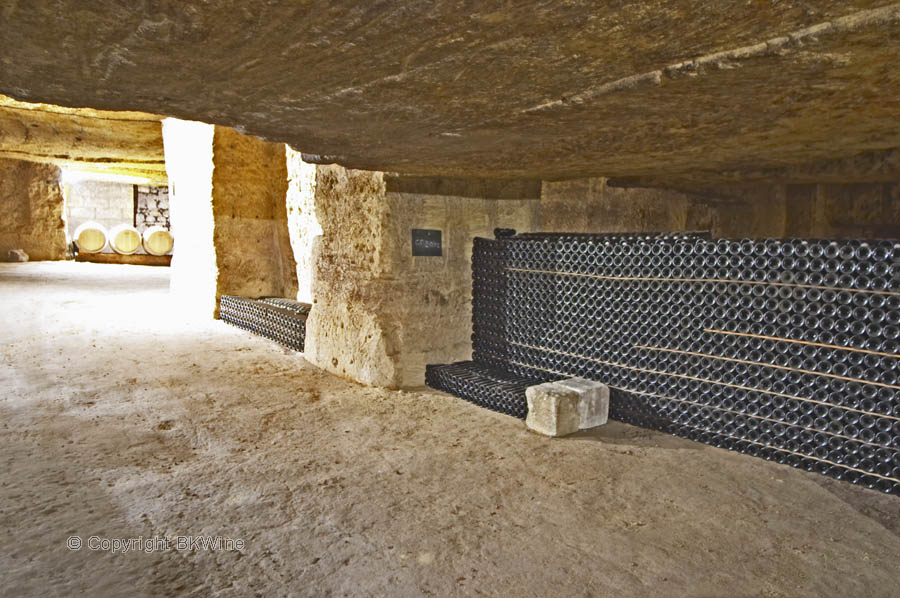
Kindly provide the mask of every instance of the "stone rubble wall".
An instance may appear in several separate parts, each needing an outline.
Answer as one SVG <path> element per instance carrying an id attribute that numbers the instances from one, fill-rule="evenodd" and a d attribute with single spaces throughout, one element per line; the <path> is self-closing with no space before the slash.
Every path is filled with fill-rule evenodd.
<path id="1" fill-rule="evenodd" d="M 159 226 L 170 229 L 169 198 L 169 187 L 144 185 L 135 185 L 136 207 L 134 218 L 136 228 L 141 232 L 152 226 Z"/>
<path id="2" fill-rule="evenodd" d="M 10 250 L 23 249 L 31 260 L 61 260 L 67 257 L 67 247 L 64 216 L 64 202 L 60 182 L 61 171 L 57 166 L 9 159 L 0 159 L 0 261 L 5 260 Z"/>

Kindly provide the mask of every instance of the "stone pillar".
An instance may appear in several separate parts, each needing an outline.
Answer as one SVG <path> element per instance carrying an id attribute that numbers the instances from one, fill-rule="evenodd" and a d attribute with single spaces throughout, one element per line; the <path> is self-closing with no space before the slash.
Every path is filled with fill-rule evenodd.
<path id="1" fill-rule="evenodd" d="M 213 162 L 212 148 L 214 125 L 166 118 L 163 122 L 163 135 L 167 173 L 170 184 L 170 216 L 175 245 L 171 268 L 170 288 L 183 308 L 202 315 L 215 314 L 217 307 L 217 285 L 218 271 L 213 236 L 212 184 Z"/>
<path id="2" fill-rule="evenodd" d="M 288 178 L 287 213 L 290 242 L 296 264 L 296 274 L 298 285 L 297 299 L 307 303 L 313 303 L 313 273 L 314 269 L 313 252 L 314 241 L 323 233 L 316 214 L 315 195 L 317 166 L 302 161 L 300 153 L 287 146 L 286 150 Z"/>
<path id="3" fill-rule="evenodd" d="M 284 145 L 268 143 L 228 128 L 167 118 L 163 124 L 167 171 L 170 182 L 170 214 L 175 241 L 171 288 L 186 308 L 217 315 L 218 299 L 222 294 L 295 297 L 297 291 L 295 266 L 289 241 L 285 203 L 287 188 L 287 175 Z"/>
<path id="4" fill-rule="evenodd" d="M 306 359 L 324 369 L 363 384 L 395 388 L 423 385 L 425 365 L 467 359 L 471 354 L 471 240 L 476 236 L 492 236 L 494 227 L 514 228 L 520 231 L 538 230 L 540 182 L 504 182 L 395 176 L 387 173 L 350 170 L 336 166 L 316 166 L 314 184 L 307 185 L 322 234 L 314 239 L 313 308 L 307 324 Z M 413 228 L 441 230 L 442 256 L 412 256 Z"/>
<path id="5" fill-rule="evenodd" d="M 64 217 L 64 202 L 60 184 L 60 170 L 57 166 L 0 158 L 0 261 L 5 260 L 10 250 L 23 249 L 31 260 L 60 260 L 66 258 L 67 250 Z"/>
<path id="6" fill-rule="evenodd" d="M 212 194 L 214 233 L 218 271 L 217 297 L 222 294 L 232 294 L 251 297 L 276 296 L 295 298 L 297 294 L 296 269 L 287 226 L 286 196 L 288 187 L 285 145 L 265 142 L 258 138 L 242 134 L 231 128 L 216 126 L 213 138 L 213 161 Z"/>

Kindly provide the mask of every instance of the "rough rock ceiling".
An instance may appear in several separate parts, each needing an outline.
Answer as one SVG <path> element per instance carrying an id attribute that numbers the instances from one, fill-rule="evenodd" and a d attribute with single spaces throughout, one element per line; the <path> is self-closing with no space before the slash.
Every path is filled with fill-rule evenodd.
<path id="1" fill-rule="evenodd" d="M 0 96 L 0 157 L 55 164 L 82 171 L 125 177 L 163 184 L 167 181 L 164 158 L 160 116 L 137 112 L 110 112 L 87 109 L 64 108 L 59 106 L 21 102 L 5 96 Z"/>
<path id="2" fill-rule="evenodd" d="M 383 0 L 359 1 L 297 0 L 182 2 L 174 0 L 36 0 L 5 2 L 0 12 L 0 92 L 25 100 L 115 110 L 140 110 L 231 126 L 349 166 L 418 174 L 558 178 L 579 176 L 716 178 L 718 172 L 779 171 L 800 165 L 900 147 L 900 3 L 871 0 L 621 0 L 609 3 L 580 0 Z"/>

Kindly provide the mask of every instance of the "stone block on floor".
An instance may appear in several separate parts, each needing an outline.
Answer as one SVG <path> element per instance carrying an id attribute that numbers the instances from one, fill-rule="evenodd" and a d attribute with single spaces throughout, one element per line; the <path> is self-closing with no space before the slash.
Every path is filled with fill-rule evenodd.
<path id="1" fill-rule="evenodd" d="M 578 431 L 580 426 L 579 403 L 579 392 L 556 383 L 550 382 L 526 388 L 526 396 L 528 407 L 526 422 L 527 427 L 536 432 L 553 437 L 564 436 Z"/>
<path id="2" fill-rule="evenodd" d="M 603 383 L 579 378 L 573 378 L 559 381 L 556 383 L 579 393 L 578 409 L 580 421 L 579 425 L 580 429 L 587 429 L 606 424 L 608 420 L 609 402 L 609 387 Z"/>
<path id="3" fill-rule="evenodd" d="M 8 251 L 7 259 L 11 262 L 28 262 L 29 258 L 28 254 L 22 249 L 14 249 Z"/>

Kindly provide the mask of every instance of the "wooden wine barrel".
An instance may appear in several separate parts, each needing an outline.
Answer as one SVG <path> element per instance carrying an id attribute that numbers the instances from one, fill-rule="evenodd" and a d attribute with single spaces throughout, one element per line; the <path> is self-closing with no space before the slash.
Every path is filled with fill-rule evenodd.
<path id="1" fill-rule="evenodd" d="M 137 230 L 131 225 L 122 223 L 109 230 L 109 245 L 116 253 L 128 255 L 135 253 L 141 246 L 141 237 Z"/>
<path id="2" fill-rule="evenodd" d="M 106 247 L 108 238 L 106 229 L 100 224 L 96 222 L 85 222 L 78 226 L 74 232 L 73 239 L 80 252 L 89 253 L 96 253 L 101 251 Z"/>
<path id="3" fill-rule="evenodd" d="M 174 240 L 170 232 L 161 226 L 151 226 L 146 229 L 143 234 L 143 246 L 146 252 L 151 255 L 159 256 L 168 254 L 173 248 Z"/>

